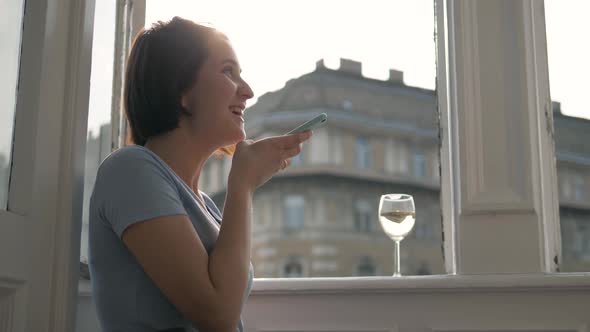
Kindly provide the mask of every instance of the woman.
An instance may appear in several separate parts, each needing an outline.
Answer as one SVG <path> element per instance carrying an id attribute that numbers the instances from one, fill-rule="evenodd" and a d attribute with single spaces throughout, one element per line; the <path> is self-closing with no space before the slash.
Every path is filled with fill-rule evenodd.
<path id="1" fill-rule="evenodd" d="M 139 33 L 129 56 L 125 84 L 125 110 L 135 145 L 122 148 L 110 155 L 100 166 L 90 204 L 90 237 L 89 262 L 95 302 L 104 331 L 242 331 L 241 310 L 250 289 L 252 278 L 250 243 L 252 198 L 254 191 L 274 174 L 289 165 L 289 159 L 300 152 L 301 144 L 311 136 L 311 132 L 269 138 L 253 142 L 245 139 L 243 114 L 247 100 L 253 97 L 253 92 L 240 75 L 239 62 L 226 36 L 214 29 L 176 17 L 168 22 L 155 24 L 152 28 Z M 223 216 L 208 196 L 197 189 L 203 164 L 214 152 L 221 150 L 230 155 L 235 144 L 229 176 Z"/>

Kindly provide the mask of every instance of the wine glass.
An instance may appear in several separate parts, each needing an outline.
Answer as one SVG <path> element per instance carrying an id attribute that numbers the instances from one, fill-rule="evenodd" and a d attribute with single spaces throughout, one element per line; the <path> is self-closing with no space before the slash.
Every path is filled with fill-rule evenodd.
<path id="1" fill-rule="evenodd" d="M 400 243 L 412 229 L 415 223 L 415 207 L 413 197 L 407 194 L 387 194 L 381 196 L 379 207 L 379 220 L 382 227 L 387 236 L 391 238 L 395 243 L 395 253 L 394 272 L 393 276 L 401 276 L 400 269 Z"/>

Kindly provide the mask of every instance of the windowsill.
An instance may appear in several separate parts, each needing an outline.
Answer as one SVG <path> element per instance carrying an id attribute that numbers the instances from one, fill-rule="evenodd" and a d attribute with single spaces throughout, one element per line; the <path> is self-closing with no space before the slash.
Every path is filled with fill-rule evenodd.
<path id="1" fill-rule="evenodd" d="M 579 289 L 590 289 L 590 271 L 581 273 L 527 274 L 450 275 L 418 276 L 406 276 L 398 278 L 384 276 L 374 277 L 317 278 L 298 278 L 294 279 L 274 278 L 261 278 L 254 281 L 251 295 L 282 294 L 291 294 L 295 293 L 299 295 L 312 294 L 332 294 L 377 293 L 383 294 L 392 293 L 431 293 L 455 291 L 462 292 L 497 291 L 521 291 Z"/>
<path id="2" fill-rule="evenodd" d="M 579 273 L 528 274 L 452 275 L 408 276 L 397 278 L 383 276 L 373 277 L 314 278 L 256 278 L 253 283 L 251 296 L 262 295 L 284 295 L 295 294 L 299 295 L 316 294 L 344 294 L 375 293 L 384 294 L 417 293 L 470 292 L 495 291 L 506 292 L 541 291 L 582 290 L 590 290 L 590 272 L 581 272 Z M 91 296 L 93 291 L 89 280 L 80 279 L 78 286 L 78 296 Z"/>

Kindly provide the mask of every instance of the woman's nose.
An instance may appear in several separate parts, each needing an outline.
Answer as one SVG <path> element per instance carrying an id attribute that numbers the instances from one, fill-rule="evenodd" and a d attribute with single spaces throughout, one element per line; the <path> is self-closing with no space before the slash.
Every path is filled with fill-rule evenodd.
<path id="1" fill-rule="evenodd" d="M 241 97 L 245 98 L 246 100 L 254 97 L 254 93 L 253 91 L 247 82 L 243 81 L 242 85 L 239 92 Z"/>

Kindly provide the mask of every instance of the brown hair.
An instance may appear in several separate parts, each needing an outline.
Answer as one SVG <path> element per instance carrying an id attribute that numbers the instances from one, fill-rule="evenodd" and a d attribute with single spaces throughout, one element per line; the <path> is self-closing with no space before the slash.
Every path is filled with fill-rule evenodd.
<path id="1" fill-rule="evenodd" d="M 124 87 L 124 107 L 127 119 L 129 123 L 132 143 L 144 146 L 148 138 L 162 134 L 177 128 L 181 115 L 191 115 L 181 104 L 180 100 L 183 93 L 193 86 L 202 65 L 208 56 L 208 42 L 215 37 L 227 37 L 214 28 L 202 25 L 179 17 L 175 17 L 167 22 L 157 21 L 151 28 L 140 31 L 134 41 L 127 63 Z M 233 151 L 232 147 L 220 149 L 220 153 L 232 155 Z"/>

